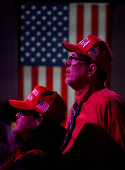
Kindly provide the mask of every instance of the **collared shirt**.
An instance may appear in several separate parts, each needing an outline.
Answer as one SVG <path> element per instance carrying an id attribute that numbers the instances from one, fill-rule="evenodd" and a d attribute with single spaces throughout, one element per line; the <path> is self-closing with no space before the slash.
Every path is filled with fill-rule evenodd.
<path id="1" fill-rule="evenodd" d="M 79 105 L 85 98 L 87 98 L 87 102 L 82 103 L 81 110 L 77 118 L 76 117 L 75 127 L 72 133 L 71 139 L 70 140 L 67 146 L 63 152 L 63 154 L 69 150 L 73 145 L 74 141 L 77 137 L 84 125 L 88 123 L 93 124 L 99 126 L 104 129 L 107 134 L 123 149 L 124 152 L 125 150 L 125 103 L 121 97 L 119 95 L 105 87 L 102 87 L 102 85 L 96 85 L 94 86 L 89 88 L 84 91 L 81 95 L 77 97 L 77 101 Z M 69 118 L 71 113 L 72 108 L 69 114 Z"/>

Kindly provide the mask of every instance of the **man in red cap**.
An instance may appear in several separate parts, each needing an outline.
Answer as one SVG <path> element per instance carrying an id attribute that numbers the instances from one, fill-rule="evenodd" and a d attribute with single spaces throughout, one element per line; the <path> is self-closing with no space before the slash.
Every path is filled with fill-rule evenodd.
<path id="1" fill-rule="evenodd" d="M 125 151 L 125 104 L 121 97 L 104 86 L 104 84 L 111 70 L 112 62 L 112 53 L 108 45 L 103 41 L 97 37 L 92 35 L 89 35 L 81 41 L 76 45 L 71 44 L 66 42 L 62 42 L 65 48 L 72 53 L 68 60 L 65 62 L 66 70 L 66 78 L 65 82 L 72 88 L 77 92 L 76 100 L 70 111 L 66 126 L 67 130 L 69 131 L 66 135 L 62 146 L 64 163 L 64 167 L 81 167 L 86 165 L 88 169 L 109 169 L 121 165 L 123 156 Z M 120 163 L 114 165 L 114 162 L 118 162 L 118 159 Z"/>
<path id="2" fill-rule="evenodd" d="M 17 147 L 15 151 L 15 152 L 10 159 L 6 164 L 2 166 L 2 169 L 8 169 L 6 168 L 10 166 L 10 170 L 23 170 L 46 169 L 44 168 L 49 169 L 56 166 L 58 167 L 60 155 L 60 148 L 65 133 L 65 129 L 61 126 L 60 127 L 61 123 L 65 118 L 66 110 L 66 106 L 64 102 L 58 93 L 47 88 L 42 86 L 36 86 L 32 92 L 30 94 L 24 101 L 14 100 L 9 100 L 10 105 L 18 109 L 19 110 L 17 114 L 16 115 L 17 119 L 16 124 L 14 128 L 14 132 L 16 135 L 16 139 Z"/>

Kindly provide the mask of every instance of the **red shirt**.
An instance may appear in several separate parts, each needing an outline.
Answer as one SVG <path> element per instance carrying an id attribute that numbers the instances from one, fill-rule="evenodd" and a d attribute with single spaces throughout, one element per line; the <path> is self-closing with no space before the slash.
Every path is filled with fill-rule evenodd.
<path id="1" fill-rule="evenodd" d="M 107 88 L 102 87 L 102 85 L 95 85 L 97 86 L 90 87 L 84 91 L 81 95 L 77 97 L 77 103 L 80 104 L 87 97 L 87 101 L 82 104 L 80 113 L 79 114 L 77 118 L 76 117 L 75 127 L 72 133 L 71 139 L 68 144 L 63 153 L 67 152 L 72 146 L 75 140 L 83 127 L 86 123 L 89 123 L 97 125 L 103 128 L 107 133 L 118 145 L 122 147 L 123 151 L 125 151 L 125 103 L 121 97 L 119 95 L 112 91 Z M 69 114 L 69 118 L 71 113 L 72 108 Z"/>

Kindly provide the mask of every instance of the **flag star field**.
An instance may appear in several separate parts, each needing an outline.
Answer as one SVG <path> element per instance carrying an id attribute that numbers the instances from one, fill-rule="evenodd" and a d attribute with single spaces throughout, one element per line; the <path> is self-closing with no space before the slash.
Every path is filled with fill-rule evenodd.
<path id="1" fill-rule="evenodd" d="M 20 57 L 20 61 L 21 65 L 29 65 L 36 66 L 34 65 L 57 66 L 64 66 L 64 64 L 67 59 L 67 51 L 63 48 L 62 43 L 62 41 L 68 41 L 68 4 L 42 4 L 36 3 L 35 5 L 31 3 L 24 3 L 26 4 L 21 6 L 21 29 L 20 46 L 20 50 L 21 54 Z"/>

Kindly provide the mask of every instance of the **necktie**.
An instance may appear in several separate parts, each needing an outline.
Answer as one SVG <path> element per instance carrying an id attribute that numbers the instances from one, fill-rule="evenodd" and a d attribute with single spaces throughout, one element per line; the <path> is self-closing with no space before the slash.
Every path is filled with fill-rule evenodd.
<path id="1" fill-rule="evenodd" d="M 67 129 L 69 131 L 71 131 L 73 127 L 74 123 L 75 120 L 79 112 L 81 107 L 79 107 L 81 106 L 77 104 L 77 100 L 76 100 L 73 106 L 72 110 L 71 115 L 68 122 Z"/>
<path id="2" fill-rule="evenodd" d="M 61 148 L 62 150 L 66 147 L 64 147 L 66 144 L 67 140 L 74 128 L 75 123 L 74 125 L 75 121 L 75 120 L 79 113 L 81 108 L 81 106 L 77 104 L 77 100 L 76 100 L 73 106 L 71 114 L 68 122 L 67 129 L 68 132 L 66 134 Z"/>

